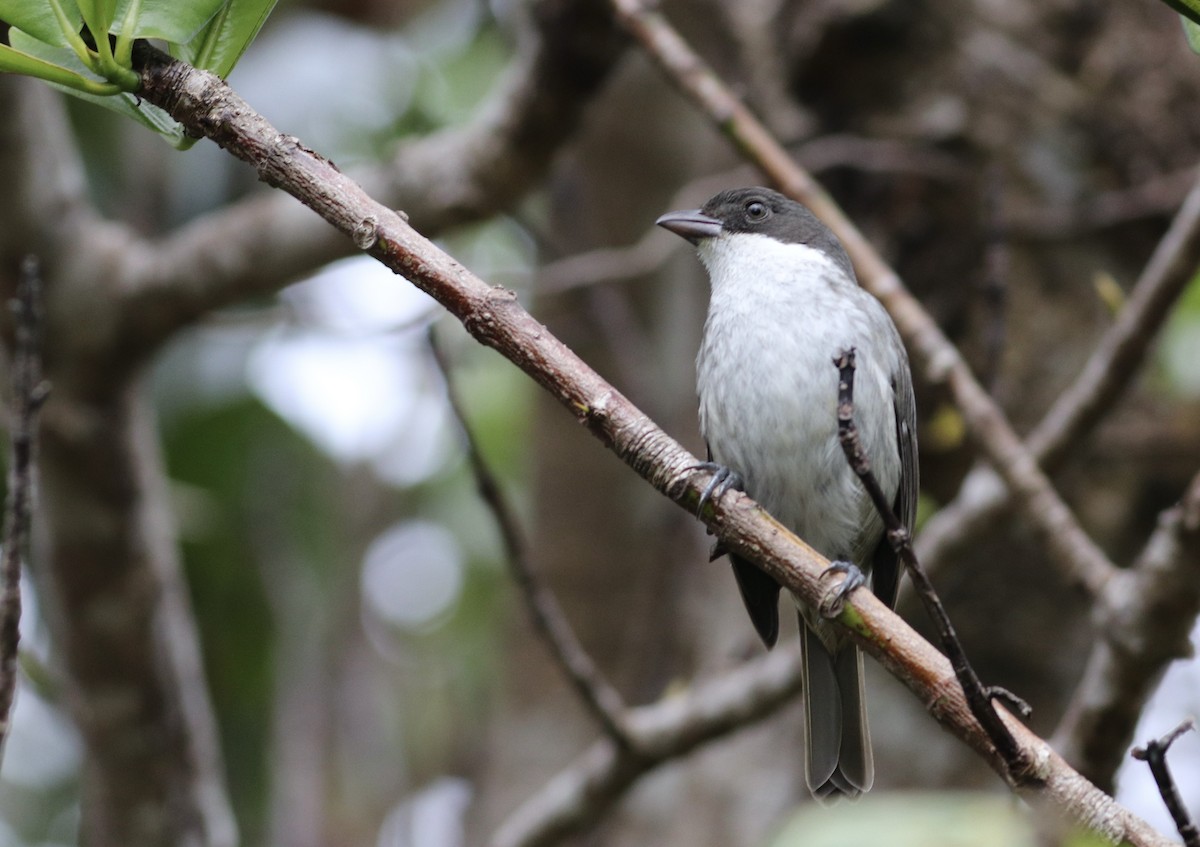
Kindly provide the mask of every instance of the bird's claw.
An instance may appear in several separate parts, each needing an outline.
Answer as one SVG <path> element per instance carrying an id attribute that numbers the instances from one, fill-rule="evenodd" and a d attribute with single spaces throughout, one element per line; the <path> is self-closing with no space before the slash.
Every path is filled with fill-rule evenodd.
<path id="1" fill-rule="evenodd" d="M 705 506 L 711 501 L 718 499 L 730 490 L 743 490 L 744 481 L 740 474 L 726 466 L 713 462 L 705 461 L 692 466 L 689 470 L 700 470 L 714 474 L 702 492 L 698 501 L 695 514 L 701 515 Z"/>
<path id="2" fill-rule="evenodd" d="M 860 568 L 852 562 L 844 560 L 834 560 L 822 574 L 823 578 L 830 574 L 844 574 L 845 577 L 839 586 L 825 597 L 821 604 L 820 612 L 824 618 L 835 618 L 841 614 L 846 600 L 852 592 L 866 584 L 866 577 Z"/>

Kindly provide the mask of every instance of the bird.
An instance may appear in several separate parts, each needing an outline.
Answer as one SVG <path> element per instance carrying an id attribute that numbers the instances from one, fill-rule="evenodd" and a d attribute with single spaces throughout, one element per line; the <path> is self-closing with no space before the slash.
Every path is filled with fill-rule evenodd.
<path id="1" fill-rule="evenodd" d="M 918 483 L 915 397 L 906 350 L 893 321 L 879 300 L 860 286 L 847 253 L 835 234 L 802 204 L 763 186 L 719 192 L 698 209 L 669 212 L 655 222 L 692 243 L 709 275 L 711 293 L 696 365 L 700 428 L 707 444 L 709 461 L 698 466 L 715 472 L 706 496 L 738 487 L 847 576 L 841 589 L 847 593 L 868 580 L 873 593 L 891 608 L 895 605 L 902 571 L 897 555 L 885 536 L 883 521 L 840 448 L 836 417 L 838 378 L 834 358 L 853 348 L 856 358 L 855 421 L 874 474 L 901 522 L 912 532 L 915 519 Z M 805 722 L 805 777 L 810 794 L 824 802 L 869 791 L 874 775 L 860 652 L 844 630 L 796 597 L 800 622 Z M 736 581 L 753 626 L 769 650 L 779 634 L 779 583 L 748 560 L 729 555 Z"/>

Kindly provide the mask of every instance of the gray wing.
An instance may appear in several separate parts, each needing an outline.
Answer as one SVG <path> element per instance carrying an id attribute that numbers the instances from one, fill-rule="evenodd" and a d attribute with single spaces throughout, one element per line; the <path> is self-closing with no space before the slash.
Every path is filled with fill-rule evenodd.
<path id="1" fill-rule="evenodd" d="M 900 478 L 893 509 L 903 525 L 912 533 L 915 524 L 919 484 L 916 407 L 910 371 L 906 356 L 892 377 L 897 440 L 900 462 Z M 880 600 L 890 607 L 895 607 L 903 568 L 887 539 L 883 537 L 875 552 L 872 565 L 872 590 Z"/>

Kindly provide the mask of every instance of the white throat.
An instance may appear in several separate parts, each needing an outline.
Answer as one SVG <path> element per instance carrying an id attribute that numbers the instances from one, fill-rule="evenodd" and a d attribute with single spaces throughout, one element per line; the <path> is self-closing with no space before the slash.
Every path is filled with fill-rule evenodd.
<path id="1" fill-rule="evenodd" d="M 733 233 L 702 241 L 698 247 L 698 255 L 708 271 L 715 295 L 729 293 L 720 290 L 731 285 L 741 290 L 739 294 L 752 295 L 772 289 L 793 291 L 810 283 L 843 281 L 856 285 L 838 264 L 822 251 L 801 243 L 785 243 L 765 235 L 746 233 Z"/>

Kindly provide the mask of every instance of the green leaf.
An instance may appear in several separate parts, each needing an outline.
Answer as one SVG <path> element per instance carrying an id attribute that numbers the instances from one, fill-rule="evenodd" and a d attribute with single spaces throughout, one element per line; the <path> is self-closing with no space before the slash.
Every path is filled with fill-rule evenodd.
<path id="1" fill-rule="evenodd" d="M 81 60 L 75 51 L 68 46 L 61 46 L 49 43 L 32 36 L 17 28 L 9 30 L 9 42 L 12 48 L 28 56 L 36 58 L 97 82 L 103 82 L 91 68 Z"/>
<path id="2" fill-rule="evenodd" d="M 6 45 L 0 44 L 0 72 L 11 72 L 39 78 L 66 88 L 75 93 L 87 92 L 92 94 L 105 95 L 115 94 L 121 90 L 118 86 L 112 83 L 102 82 L 68 69 L 58 64 L 49 62 L 21 52 Z M 73 57 L 75 55 L 64 48 L 56 48 Z"/>
<path id="3" fill-rule="evenodd" d="M 45 43 L 60 46 L 69 46 L 68 37 L 64 32 L 50 2 L 46 0 L 0 0 L 0 19 L 14 27 Z M 74 0 L 59 0 L 60 7 L 73 27 L 73 32 L 78 32 L 82 23 L 82 16 Z"/>
<path id="4" fill-rule="evenodd" d="M 112 96 L 95 88 L 112 84 L 96 79 L 72 51 L 63 47 L 55 47 L 33 38 L 20 30 L 12 29 L 8 35 L 14 51 L 59 69 L 55 78 L 38 74 L 59 89 L 129 117 L 158 133 L 175 146 L 184 149 L 194 143 L 184 135 L 182 127 L 162 110 L 127 93 Z M 90 90 L 83 90 L 77 85 L 72 84 L 77 78 L 88 81 Z M 71 75 L 64 78 L 61 74 Z"/>
<path id="5" fill-rule="evenodd" d="M 178 149 L 186 149 L 194 144 L 194 139 L 185 136 L 182 126 L 168 114 L 157 107 L 126 92 L 113 96 L 96 96 L 81 92 L 63 89 L 74 95 L 132 119 L 158 134 Z"/>
<path id="6" fill-rule="evenodd" d="M 129 38 L 155 38 L 177 43 L 186 43 L 196 38 L 225 4 L 225 0 L 141 0 L 128 33 Z M 36 38 L 49 44 L 64 46 L 68 44 L 50 0 L 0 0 L 0 19 Z M 72 24 L 72 31 L 77 33 L 85 19 L 90 26 L 103 24 L 103 31 L 119 35 L 131 6 L 138 4 L 137 0 L 59 0 L 59 5 Z"/>
<path id="7" fill-rule="evenodd" d="M 116 67 L 110 58 L 104 69 L 113 73 L 100 73 L 100 69 L 86 63 L 73 48 L 57 47 L 26 34 L 22 30 L 12 29 L 8 31 L 8 41 L 12 47 L 20 52 L 69 71 L 86 80 L 106 86 L 113 83 L 117 90 L 131 91 L 137 88 L 139 81 L 138 74 L 126 68 Z M 67 90 L 89 90 L 98 95 L 103 95 L 103 90 L 97 90 L 93 84 L 83 89 L 67 84 Z"/>
<path id="8" fill-rule="evenodd" d="M 113 23 L 117 0 L 77 0 L 78 8 L 88 28 L 96 37 L 98 45 L 100 38 L 100 34 L 108 33 Z"/>
<path id="9" fill-rule="evenodd" d="M 1200 0 L 1162 0 L 1165 3 L 1185 18 L 1196 24 L 1200 24 Z"/>
<path id="10" fill-rule="evenodd" d="M 1181 15 L 1181 19 L 1183 26 L 1187 43 L 1194 53 L 1200 54 L 1200 24 L 1197 23 Z"/>
<path id="11" fill-rule="evenodd" d="M 179 150 L 189 149 L 196 141 L 183 133 L 183 127 L 164 111 L 126 92 L 116 96 L 96 96 L 76 91 L 67 92 L 130 118 L 155 132 Z"/>
<path id="12" fill-rule="evenodd" d="M 205 28 L 193 40 L 181 40 L 171 45 L 172 55 L 198 68 L 212 71 L 223 78 L 227 76 L 259 31 L 275 5 L 276 0 L 227 0 Z"/>
<path id="13" fill-rule="evenodd" d="M 129 50 L 135 37 L 166 40 L 174 56 L 225 77 L 257 34 L 277 0 L 0 0 L 0 19 L 10 24 L 10 49 L 6 47 L 0 59 L 0 70 L 36 76 L 70 93 L 133 118 L 181 148 L 189 147 L 196 141 L 184 135 L 180 126 L 161 110 L 130 96 L 112 96 L 118 89 L 133 90 L 139 80 L 129 67 Z M 109 32 L 118 35 L 115 55 L 107 40 L 98 39 L 95 52 L 86 50 L 76 33 L 84 22 L 94 32 Z M 61 15 L 54 8 L 56 1 Z"/>
<path id="14" fill-rule="evenodd" d="M 132 38 L 146 38 L 159 39 L 174 43 L 186 43 L 196 38 L 225 3 L 225 0 L 141 0 L 131 31 L 124 33 Z M 131 5 L 138 0 L 116 0 L 113 34 L 118 34 Z"/>

